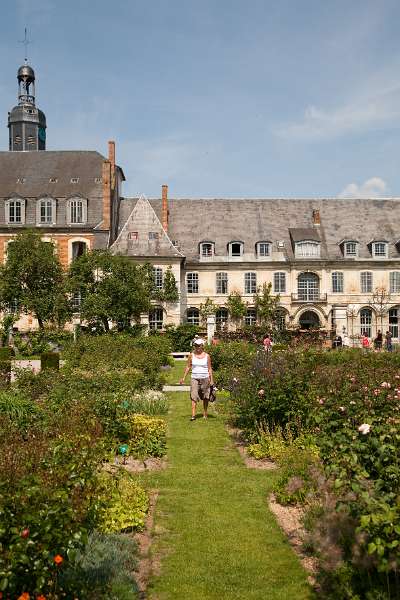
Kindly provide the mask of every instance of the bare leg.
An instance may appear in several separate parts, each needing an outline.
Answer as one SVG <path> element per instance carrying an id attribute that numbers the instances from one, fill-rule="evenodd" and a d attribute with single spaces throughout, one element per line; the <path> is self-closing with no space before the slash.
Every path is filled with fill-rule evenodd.
<path id="1" fill-rule="evenodd" d="M 195 418 L 196 412 L 196 402 L 192 400 L 192 418 Z"/>
<path id="2" fill-rule="evenodd" d="M 205 418 L 207 418 L 207 414 L 208 404 L 209 403 L 208 399 L 203 399 L 203 407 L 204 411 L 203 413 Z"/>

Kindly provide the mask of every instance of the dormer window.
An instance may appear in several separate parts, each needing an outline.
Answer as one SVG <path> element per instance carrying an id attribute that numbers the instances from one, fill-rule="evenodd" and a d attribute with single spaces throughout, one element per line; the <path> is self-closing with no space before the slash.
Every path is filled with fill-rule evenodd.
<path id="1" fill-rule="evenodd" d="M 307 240 L 303 240 L 305 241 L 300 241 L 296 243 L 295 248 L 295 254 L 296 258 L 320 258 L 320 243 L 315 241 Z"/>
<path id="2" fill-rule="evenodd" d="M 372 251 L 373 257 L 378 258 L 387 258 L 388 256 L 388 243 L 383 241 L 372 242 Z"/>
<path id="3" fill-rule="evenodd" d="M 200 257 L 203 258 L 209 258 L 213 256 L 214 254 L 214 244 L 211 242 L 203 242 L 201 243 L 200 244 Z"/>
<path id="4" fill-rule="evenodd" d="M 264 241 L 266 242 L 258 242 L 256 245 L 256 253 L 259 258 L 269 257 L 271 253 L 271 244 L 272 243 Z"/>
<path id="5" fill-rule="evenodd" d="M 344 244 L 344 256 L 347 257 L 357 257 L 358 255 L 358 243 L 357 241 L 353 241 L 349 240 L 351 241 L 345 241 Z"/>
<path id="6" fill-rule="evenodd" d="M 10 199 L 5 202 L 5 215 L 7 224 L 25 224 L 25 200 L 20 198 L 15 199 Z"/>
<path id="7" fill-rule="evenodd" d="M 69 224 L 81 224 L 86 223 L 87 219 L 87 200 L 83 198 L 73 198 L 68 201 L 67 206 L 67 218 Z"/>
<path id="8" fill-rule="evenodd" d="M 38 201 L 36 207 L 36 220 L 37 224 L 42 225 L 50 225 L 56 223 L 56 201 L 52 198 L 43 198 Z"/>
<path id="9" fill-rule="evenodd" d="M 228 246 L 228 248 L 229 256 L 234 258 L 243 256 L 243 243 L 241 242 L 230 242 Z"/>

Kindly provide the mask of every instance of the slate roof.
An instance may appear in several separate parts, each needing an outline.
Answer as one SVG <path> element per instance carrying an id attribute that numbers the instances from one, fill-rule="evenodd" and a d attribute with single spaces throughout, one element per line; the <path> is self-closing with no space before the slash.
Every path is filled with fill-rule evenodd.
<path id="1" fill-rule="evenodd" d="M 372 258 L 368 243 L 379 238 L 389 241 L 389 258 L 400 258 L 396 244 L 400 237 L 400 198 L 387 199 L 169 199 L 169 236 L 171 240 L 178 240 L 181 251 L 191 263 L 199 260 L 199 242 L 204 241 L 215 241 L 215 255 L 226 256 L 229 241 L 243 241 L 245 253 L 254 253 L 255 245 L 258 241 L 273 241 L 276 249 L 275 242 L 284 240 L 286 259 L 294 259 L 290 229 L 298 230 L 305 229 L 308 240 L 312 231 L 321 238 L 321 259 L 350 261 L 344 258 L 339 244 L 344 240 L 359 240 L 359 258 L 364 259 Z M 157 215 L 161 219 L 161 199 L 149 200 Z M 320 210 L 321 225 L 314 227 L 312 220 L 313 210 Z"/>
<path id="2" fill-rule="evenodd" d="M 102 165 L 105 158 L 99 153 L 95 151 L 50 151 L 8 152 L 0 152 L 0 198 L 8 197 L 17 193 L 23 196 L 35 197 L 46 194 L 56 197 L 67 197 L 78 192 L 87 197 L 102 193 L 101 183 L 95 183 L 95 177 L 102 178 Z M 71 178 L 80 178 L 77 184 L 71 183 Z M 17 179 L 25 178 L 25 184 L 17 183 Z M 50 178 L 58 178 L 56 183 L 49 183 Z"/>

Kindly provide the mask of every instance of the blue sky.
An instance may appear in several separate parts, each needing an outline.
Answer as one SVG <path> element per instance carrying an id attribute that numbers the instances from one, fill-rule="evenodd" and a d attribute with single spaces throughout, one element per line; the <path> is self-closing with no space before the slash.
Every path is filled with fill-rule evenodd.
<path id="1" fill-rule="evenodd" d="M 398 33 L 400 2 L 394 0 L 113 0 L 2 0 L 0 34 L 0 115 L 4 126 L 0 128 L 0 149 L 8 149 L 7 113 L 16 101 L 16 71 L 25 56 L 21 41 L 25 25 L 33 42 L 27 51 L 37 76 L 37 104 L 46 113 L 48 125 L 48 149 L 96 149 L 105 154 L 108 139 L 116 139 L 117 159 L 126 174 L 125 195 L 159 196 L 162 182 L 169 184 L 171 197 L 275 197 L 400 196 L 400 43 Z"/>

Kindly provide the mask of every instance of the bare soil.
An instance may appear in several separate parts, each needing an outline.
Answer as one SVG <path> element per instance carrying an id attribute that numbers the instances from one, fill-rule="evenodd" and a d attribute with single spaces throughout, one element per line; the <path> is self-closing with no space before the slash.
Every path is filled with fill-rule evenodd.
<path id="1" fill-rule="evenodd" d="M 124 462 L 120 456 L 118 459 L 119 463 L 105 463 L 104 469 L 111 472 L 119 468 L 123 468 L 129 472 L 134 473 L 149 471 L 164 470 L 167 466 L 167 460 L 164 458 L 158 458 L 136 459 L 132 457 L 127 457 Z"/>
<path id="2" fill-rule="evenodd" d="M 139 548 L 139 561 L 136 573 L 136 580 L 139 590 L 139 596 L 140 600 L 144 600 L 148 597 L 146 592 L 149 580 L 152 574 L 158 574 L 160 567 L 159 560 L 151 554 L 152 534 L 154 523 L 154 514 L 156 502 L 159 494 L 158 490 L 152 490 L 150 493 L 150 501 L 148 514 L 145 523 L 144 531 L 138 533 L 134 536 Z"/>
<path id="3" fill-rule="evenodd" d="M 247 451 L 247 443 L 243 436 L 243 432 L 239 429 L 234 428 L 227 426 L 227 430 L 234 443 L 240 454 L 247 468 L 255 469 L 268 470 L 273 470 L 278 468 L 277 464 L 273 461 L 267 458 L 261 459 L 256 459 L 250 456 Z"/>
<path id="4" fill-rule="evenodd" d="M 307 555 L 303 550 L 303 543 L 305 532 L 304 528 L 302 524 L 302 519 L 304 512 L 302 508 L 295 506 L 283 506 L 276 501 L 274 494 L 271 494 L 268 501 L 269 508 L 276 518 L 279 525 L 286 535 L 289 542 L 298 556 L 305 570 L 309 573 L 308 580 L 311 585 L 315 586 L 315 575 L 317 571 L 317 562 L 316 558 Z"/>

